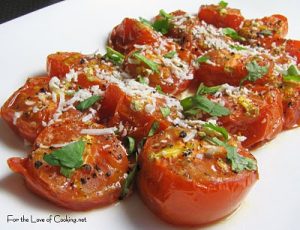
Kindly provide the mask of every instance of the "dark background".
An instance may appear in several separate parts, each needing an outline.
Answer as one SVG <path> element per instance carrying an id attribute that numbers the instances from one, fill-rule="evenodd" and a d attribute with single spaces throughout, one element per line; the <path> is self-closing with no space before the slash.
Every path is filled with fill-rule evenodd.
<path id="1" fill-rule="evenodd" d="M 26 14 L 39 9 L 58 2 L 63 1 L 61 0 L 0 0 L 0 24 L 15 18 Z"/>

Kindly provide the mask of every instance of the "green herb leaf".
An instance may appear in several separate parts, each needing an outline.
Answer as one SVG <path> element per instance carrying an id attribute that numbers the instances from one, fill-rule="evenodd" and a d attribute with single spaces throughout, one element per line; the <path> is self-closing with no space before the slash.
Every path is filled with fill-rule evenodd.
<path id="1" fill-rule="evenodd" d="M 155 89 L 158 93 L 162 94 L 166 94 L 162 91 L 162 89 L 160 85 L 156 85 Z"/>
<path id="2" fill-rule="evenodd" d="M 155 121 L 152 123 L 152 125 L 148 134 L 148 137 L 150 137 L 154 135 L 158 129 L 160 125 L 159 122 Z"/>
<path id="3" fill-rule="evenodd" d="M 129 173 L 125 180 L 124 184 L 123 184 L 121 193 L 120 198 L 121 200 L 125 198 L 128 194 L 130 192 L 130 188 L 132 187 L 134 180 L 138 171 L 138 165 L 136 162 L 134 166 L 132 169 Z M 137 158 L 137 154 L 136 157 Z M 135 160 L 137 161 L 137 159 Z"/>
<path id="4" fill-rule="evenodd" d="M 143 108 L 143 103 L 139 100 L 133 100 L 131 103 L 131 109 L 134 111 L 141 111 Z"/>
<path id="5" fill-rule="evenodd" d="M 260 34 L 269 36 L 273 35 L 272 31 L 270 30 L 263 30 L 258 33 Z"/>
<path id="6" fill-rule="evenodd" d="M 85 144 L 82 140 L 78 140 L 80 141 L 74 142 L 65 146 L 60 149 L 56 150 L 51 153 L 44 156 L 43 158 L 49 165 L 56 166 L 60 166 L 61 168 L 61 173 L 64 175 L 68 175 L 70 174 L 72 169 L 76 169 L 82 166 L 83 162 L 83 158 L 82 156 L 84 151 L 85 145 Z"/>
<path id="7" fill-rule="evenodd" d="M 230 48 L 233 49 L 238 50 L 236 51 L 247 50 L 247 48 L 239 45 L 230 45 Z"/>
<path id="8" fill-rule="evenodd" d="M 152 28 L 152 25 L 150 21 L 141 17 L 139 17 L 139 21 L 145 25 L 148 26 Z"/>
<path id="9" fill-rule="evenodd" d="M 136 52 L 135 52 L 132 54 L 133 56 L 134 57 L 147 65 L 153 72 L 158 73 L 159 73 L 158 65 L 159 67 L 159 65 L 153 61 L 152 61 L 148 59 L 138 51 Z"/>
<path id="10" fill-rule="evenodd" d="M 125 143 L 124 144 L 126 148 L 128 155 L 132 155 L 135 151 L 136 147 L 135 149 L 135 139 L 133 137 L 127 136 L 126 136 L 124 140 Z"/>
<path id="11" fill-rule="evenodd" d="M 159 19 L 155 21 L 152 25 L 153 29 L 163 34 L 163 35 L 168 33 L 168 32 L 171 27 L 169 21 L 173 16 L 167 13 L 164 10 L 160 10 L 160 16 L 162 16 L 162 19 Z"/>
<path id="12" fill-rule="evenodd" d="M 142 76 L 138 76 L 137 78 L 138 82 L 142 83 L 140 84 L 148 85 L 147 78 Z"/>
<path id="13" fill-rule="evenodd" d="M 60 169 L 60 173 L 65 176 L 65 177 L 70 178 L 72 174 L 75 170 L 74 168 L 61 167 Z"/>
<path id="14" fill-rule="evenodd" d="M 222 30 L 224 34 L 225 35 L 233 39 L 233 40 L 244 41 L 245 41 L 245 38 L 239 35 L 234 29 L 227 27 L 228 28 L 223 28 L 223 30 Z"/>
<path id="15" fill-rule="evenodd" d="M 104 58 L 110 60 L 116 64 L 122 64 L 124 60 L 125 56 L 117 51 L 113 49 L 112 48 L 107 46 L 106 48 L 106 52 L 107 52 L 104 56 Z"/>
<path id="16" fill-rule="evenodd" d="M 293 65 L 292 65 L 288 68 L 287 73 L 288 74 L 283 76 L 283 81 L 286 82 L 295 83 L 299 83 L 300 81 L 300 74 L 298 69 L 297 66 Z"/>
<path id="17" fill-rule="evenodd" d="M 180 101 L 184 111 L 184 114 L 188 116 L 192 116 L 197 114 L 202 111 L 207 113 L 212 116 L 218 116 L 216 117 L 222 116 L 226 116 L 230 114 L 230 110 L 219 104 L 211 101 L 206 97 L 205 96 L 195 95 L 196 96 L 188 97 Z"/>
<path id="18" fill-rule="evenodd" d="M 170 51 L 170 52 L 164 55 L 163 57 L 168 58 L 170 59 L 174 57 L 177 53 L 176 51 Z"/>
<path id="19" fill-rule="evenodd" d="M 163 116 L 164 117 L 165 117 L 169 116 L 171 112 L 169 107 L 160 107 L 160 110 Z"/>
<path id="20" fill-rule="evenodd" d="M 208 87 L 206 86 L 202 83 L 201 83 L 198 88 L 196 94 L 197 95 L 212 94 L 216 93 L 221 87 L 222 86 L 216 86 Z"/>
<path id="21" fill-rule="evenodd" d="M 96 95 L 95 95 L 93 96 L 92 96 L 79 103 L 76 107 L 76 109 L 81 111 L 85 110 L 89 108 L 93 105 L 98 101 L 102 98 L 101 97 Z"/>
<path id="22" fill-rule="evenodd" d="M 252 61 L 246 64 L 246 68 L 248 71 L 248 75 L 244 78 L 241 80 L 240 85 L 242 85 L 246 80 L 254 82 L 255 81 L 263 77 L 268 71 L 269 67 L 267 66 L 259 66 L 256 61 Z"/>
<path id="23" fill-rule="evenodd" d="M 218 4 L 221 9 L 223 9 L 227 7 L 228 5 L 228 3 L 224 1 L 220 1 L 219 4 Z"/>
<path id="24" fill-rule="evenodd" d="M 211 57 L 204 55 L 199 57 L 194 61 L 197 63 L 206 63 L 209 59 Z"/>
<path id="25" fill-rule="evenodd" d="M 228 139 L 228 134 L 227 130 L 223 127 L 219 126 L 215 124 L 209 123 L 207 123 L 202 126 L 213 130 L 218 133 L 220 133 L 224 138 L 226 142 Z"/>
<path id="26" fill-rule="evenodd" d="M 231 167 L 233 171 L 238 173 L 244 170 L 247 170 L 252 171 L 257 170 L 257 164 L 255 160 L 241 155 L 237 152 L 237 148 L 219 140 L 219 139 L 215 137 L 211 139 L 214 143 L 220 146 L 223 146 L 227 152 L 227 158 L 231 164 Z"/>

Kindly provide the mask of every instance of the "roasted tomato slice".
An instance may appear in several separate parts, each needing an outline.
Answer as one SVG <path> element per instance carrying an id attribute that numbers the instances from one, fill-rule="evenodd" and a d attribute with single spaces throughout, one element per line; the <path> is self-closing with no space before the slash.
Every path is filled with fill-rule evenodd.
<path id="1" fill-rule="evenodd" d="M 219 50 L 211 50 L 206 53 L 205 56 L 209 57 L 209 62 L 200 63 L 198 68 L 195 71 L 195 80 L 201 82 L 202 82 L 206 85 L 211 86 L 227 83 L 234 86 L 238 86 L 242 83 L 244 84 L 251 83 L 247 80 L 242 80 L 249 74 L 249 70 L 246 69 L 247 65 L 256 65 L 256 69 L 264 67 L 268 70 L 262 73 L 252 84 L 265 85 L 267 82 L 273 85 L 277 85 L 281 84 L 281 76 L 277 75 L 274 70 L 274 62 L 270 58 L 263 54 L 261 54 L 260 59 L 253 55 L 243 55 L 239 53 L 230 52 L 229 50 L 225 49 L 221 49 Z"/>
<path id="2" fill-rule="evenodd" d="M 288 21 L 286 17 L 285 16 L 276 14 L 268 17 L 265 17 L 261 19 L 245 20 L 242 26 L 239 30 L 239 34 L 247 39 L 257 39 L 266 37 L 274 39 L 279 38 L 284 38 L 286 35 L 288 31 Z"/>
<path id="3" fill-rule="evenodd" d="M 96 129 L 103 130 L 104 127 L 94 123 L 86 124 L 75 120 L 56 123 L 43 130 L 36 140 L 34 146 L 33 150 L 29 157 L 24 159 L 20 158 L 12 158 L 8 160 L 9 167 L 14 171 L 23 175 L 28 188 L 42 197 L 64 208 L 75 210 L 86 210 L 110 204 L 116 201 L 120 195 L 121 187 L 128 169 L 128 163 L 125 149 L 114 135 L 110 134 L 94 136 L 80 133 L 85 129 Z M 82 160 L 76 169 L 71 169 L 73 170 L 69 177 L 62 173 L 62 166 L 55 166 L 51 165 L 45 161 L 45 156 L 51 154 L 62 146 L 67 146 L 80 140 L 84 145 L 84 149 L 82 153 Z M 64 160 L 69 164 L 75 151 L 74 147 L 71 152 L 63 152 L 70 157 Z"/>
<path id="4" fill-rule="evenodd" d="M 30 142 L 33 142 L 38 134 L 44 129 L 42 122 L 48 122 L 52 117 L 55 112 L 57 107 L 57 103 L 53 102 L 51 97 L 51 93 L 49 93 L 49 84 L 50 78 L 46 76 L 41 76 L 39 77 L 29 78 L 26 83 L 9 98 L 5 103 L 1 109 L 1 116 L 18 135 L 23 138 Z"/>
<path id="5" fill-rule="evenodd" d="M 238 30 L 243 22 L 244 22 L 244 18 L 241 14 L 240 10 L 226 7 L 227 8 L 224 8 L 219 5 L 202 5 L 199 10 L 198 15 L 199 19 L 204 21 L 209 24 L 211 24 L 219 28 L 220 27 L 229 27 L 235 29 L 233 30 Z"/>
<path id="6" fill-rule="evenodd" d="M 188 138 L 190 130 L 186 130 L 179 128 L 170 128 L 159 134 L 148 139 L 139 158 L 140 169 L 137 182 L 140 195 L 147 206 L 157 215 L 161 218 L 170 223 L 178 225 L 187 225 L 192 226 L 206 224 L 217 220 L 227 216 L 237 209 L 252 186 L 258 180 L 258 173 L 255 168 L 253 171 L 245 170 L 238 172 L 233 171 L 228 161 L 224 147 L 212 145 L 198 137 Z M 245 149 L 237 145 L 239 155 L 246 157 L 254 162 L 253 156 Z M 230 143 L 234 145 L 237 143 Z"/>
<path id="7" fill-rule="evenodd" d="M 109 40 L 109 45 L 114 49 L 124 54 L 128 53 L 134 49 L 134 45 L 151 45 L 158 41 L 159 37 L 159 36 L 153 29 L 146 25 L 134 19 L 126 18 L 123 21 L 113 29 L 110 35 Z"/>
<path id="8" fill-rule="evenodd" d="M 191 64 L 191 58 L 190 54 L 188 50 L 182 49 L 175 43 L 165 41 L 164 45 L 159 43 L 159 46 L 140 46 L 140 49 L 135 49 L 128 54 L 123 65 L 125 71 L 134 77 L 141 81 L 142 80 L 147 81 L 151 87 L 155 87 L 160 86 L 163 92 L 168 94 L 175 95 L 187 89 L 189 84 L 193 78 L 193 69 Z"/>

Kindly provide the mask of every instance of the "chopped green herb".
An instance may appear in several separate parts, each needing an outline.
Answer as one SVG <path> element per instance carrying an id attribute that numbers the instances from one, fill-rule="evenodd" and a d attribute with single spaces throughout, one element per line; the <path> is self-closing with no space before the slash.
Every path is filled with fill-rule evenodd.
<path id="1" fill-rule="evenodd" d="M 184 112 L 184 114 L 188 116 L 192 116 L 197 114 L 202 111 L 207 113 L 212 116 L 218 116 L 216 117 L 222 116 L 226 116 L 230 114 L 230 110 L 219 104 L 211 101 L 206 97 L 204 96 L 196 95 L 194 96 L 185 98 L 182 100 L 180 102 L 183 108 Z"/>
<path id="2" fill-rule="evenodd" d="M 198 88 L 196 94 L 197 95 L 212 94 L 216 93 L 221 87 L 222 86 L 216 86 L 208 87 L 206 86 L 202 83 L 201 83 Z"/>
<path id="3" fill-rule="evenodd" d="M 84 141 L 80 140 L 79 141 L 69 144 L 44 156 L 43 159 L 50 165 L 55 166 L 59 166 L 61 167 L 60 171 L 64 176 L 69 177 L 70 177 L 72 172 L 76 169 L 82 166 L 83 162 L 83 158 L 82 156 L 84 151 L 85 145 Z"/>
<path id="4" fill-rule="evenodd" d="M 270 30 L 263 30 L 258 33 L 260 34 L 269 36 L 273 35 L 272 31 Z"/>
<path id="5" fill-rule="evenodd" d="M 124 142 L 128 155 L 132 155 L 135 151 L 136 147 L 135 149 L 135 139 L 133 137 L 127 136 L 126 138 L 125 136 Z"/>
<path id="6" fill-rule="evenodd" d="M 209 59 L 211 57 L 204 55 L 199 57 L 194 61 L 197 63 L 206 63 Z"/>
<path id="7" fill-rule="evenodd" d="M 239 45 L 230 45 L 230 48 L 233 49 L 238 50 L 236 51 L 247 50 L 247 48 Z"/>
<path id="8" fill-rule="evenodd" d="M 203 125 L 203 127 L 208 128 L 216 132 L 221 134 L 224 138 L 226 142 L 228 139 L 228 134 L 227 130 L 223 127 L 219 126 L 215 124 L 209 123 L 207 123 Z"/>
<path id="9" fill-rule="evenodd" d="M 116 64 L 122 64 L 124 60 L 124 55 L 115 50 L 110 47 L 107 46 L 106 48 L 106 52 L 107 52 L 104 56 L 104 58 L 110 60 Z"/>
<path id="10" fill-rule="evenodd" d="M 143 108 L 143 103 L 141 101 L 137 100 L 133 100 L 131 103 L 131 109 L 134 111 L 141 111 Z"/>
<path id="11" fill-rule="evenodd" d="M 295 83 L 299 83 L 300 81 L 300 74 L 298 69 L 297 66 L 293 65 L 292 65 L 288 68 L 287 73 L 287 74 L 283 76 L 283 81 L 286 82 Z"/>
<path id="12" fill-rule="evenodd" d="M 129 173 L 125 180 L 124 184 L 123 184 L 121 193 L 120 198 L 121 200 L 125 198 L 128 194 L 130 192 L 130 188 L 132 187 L 134 180 L 138 171 L 137 156 L 136 154 L 136 163 L 135 163 L 133 168 L 132 169 Z"/>
<path id="13" fill-rule="evenodd" d="M 217 138 L 215 137 L 211 139 L 211 141 L 220 146 L 223 146 L 227 152 L 227 158 L 231 164 L 231 167 L 233 171 L 238 173 L 244 170 L 248 170 L 250 171 L 257 170 L 257 164 L 255 160 L 241 155 L 237 152 L 237 148 L 228 144 L 228 143 L 221 141 Z"/>
<path id="14" fill-rule="evenodd" d="M 247 79 L 247 81 L 251 81 L 253 82 L 263 77 L 268 71 L 269 67 L 267 66 L 262 66 L 258 65 L 256 61 L 252 61 L 246 64 L 246 68 L 248 71 L 248 75 L 244 78 L 241 80 L 240 85 L 242 85 Z"/>
<path id="15" fill-rule="evenodd" d="M 168 32 L 171 27 L 169 21 L 173 16 L 167 13 L 164 10 L 160 10 L 160 16 L 162 16 L 162 19 L 159 19 L 155 21 L 152 25 L 153 29 L 163 34 L 163 35 L 168 33 Z"/>
<path id="16" fill-rule="evenodd" d="M 141 17 L 139 17 L 139 21 L 145 25 L 148 26 L 152 28 L 152 25 L 150 21 Z"/>
<path id="17" fill-rule="evenodd" d="M 146 64 L 153 72 L 158 73 L 159 73 L 158 64 L 153 61 L 152 61 L 148 59 L 138 51 L 136 52 L 135 52 L 131 55 L 133 56 L 137 59 Z"/>
<path id="18" fill-rule="evenodd" d="M 160 85 L 156 85 L 155 89 L 158 93 L 163 94 L 165 93 L 163 92 L 162 89 Z"/>
<path id="19" fill-rule="evenodd" d="M 154 135 L 158 129 L 160 125 L 159 122 L 155 121 L 152 123 L 152 125 L 148 134 L 148 137 L 150 137 Z"/>
<path id="20" fill-rule="evenodd" d="M 137 78 L 138 82 L 142 83 L 140 84 L 148 85 L 148 81 L 146 80 L 149 80 L 145 77 L 139 75 Z"/>
<path id="21" fill-rule="evenodd" d="M 227 7 L 228 5 L 228 3 L 224 1 L 220 1 L 219 4 L 218 4 L 221 9 L 223 9 Z"/>
<path id="22" fill-rule="evenodd" d="M 165 117 L 169 116 L 171 112 L 169 107 L 161 107 L 160 110 L 163 116 L 164 117 Z"/>
<path id="23" fill-rule="evenodd" d="M 164 55 L 163 57 L 168 58 L 170 59 L 174 57 L 177 53 L 176 51 L 170 51 L 170 52 Z"/>
<path id="24" fill-rule="evenodd" d="M 233 39 L 234 40 L 245 41 L 245 38 L 239 35 L 234 29 L 227 27 L 228 28 L 223 28 L 223 30 L 222 30 L 224 34 L 225 35 Z"/>
<path id="25" fill-rule="evenodd" d="M 79 103 L 76 107 L 76 109 L 81 111 L 85 110 L 89 108 L 93 105 L 98 101 L 102 98 L 101 97 L 96 95 L 95 95 L 93 96 L 92 96 Z"/>

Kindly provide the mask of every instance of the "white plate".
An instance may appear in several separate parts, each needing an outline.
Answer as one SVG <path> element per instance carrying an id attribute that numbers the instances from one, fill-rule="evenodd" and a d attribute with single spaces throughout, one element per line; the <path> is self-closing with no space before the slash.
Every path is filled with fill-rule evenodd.
<path id="1" fill-rule="evenodd" d="M 198 1 L 146 0 L 128 1 L 116 0 L 94 1 L 90 0 L 80 1 L 73 0 L 60 3 L 0 25 L 0 64 L 1 68 L 0 87 L 0 104 L 2 105 L 7 98 L 11 94 L 25 82 L 26 77 L 45 72 L 45 62 L 47 54 L 59 51 L 78 51 L 90 54 L 100 47 L 102 50 L 109 31 L 125 17 L 142 17 L 149 18 L 157 13 L 162 8 L 168 11 L 180 9 L 196 13 L 200 4 L 218 2 L 216 1 Z M 90 227 L 96 229 L 171 229 L 175 228 L 162 222 L 151 213 L 142 203 L 136 195 L 123 202 L 106 208 L 85 212 L 72 212 L 61 209 L 41 199 L 27 190 L 20 176 L 12 173 L 5 162 L 11 156 L 25 156 L 25 149 L 23 144 L 1 120 L 0 127 L 0 229 L 56 229 L 60 228 L 69 229 L 81 229 Z M 273 141 L 255 152 L 259 165 L 260 179 L 237 212 L 227 219 L 205 228 L 215 229 L 299 229 L 298 223 L 300 216 L 300 152 L 298 148 L 300 129 L 295 129 L 281 134 Z M 272 0 L 268 1 L 255 0 L 247 1 L 235 1 L 231 0 L 229 5 L 242 9 L 243 14 L 249 18 L 261 17 L 275 13 L 282 13 L 288 17 L 290 27 L 289 36 L 300 40 L 299 11 L 299 4 L 297 0 L 281 1 Z M 50 215 L 67 215 L 72 218 L 86 218 L 86 223 L 50 223 L 29 223 L 23 222 L 7 223 L 8 214 L 19 219 L 22 215 L 26 218 L 41 218 L 47 219 Z"/>

